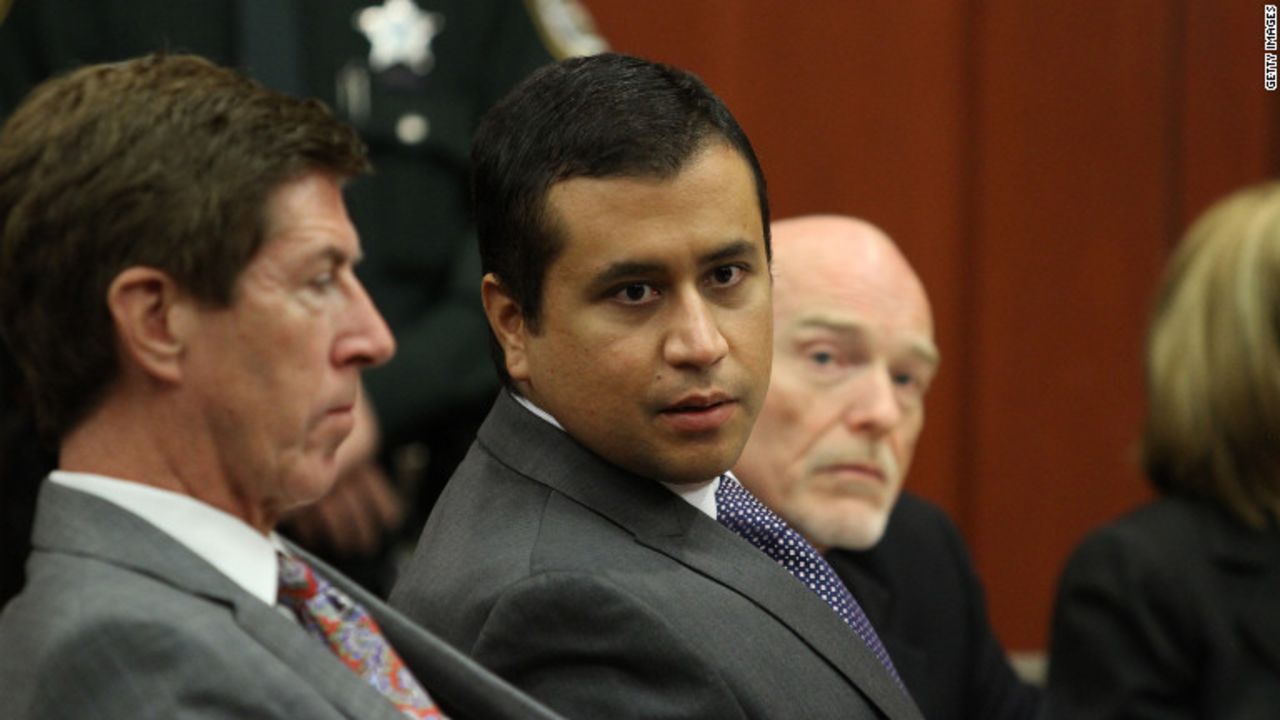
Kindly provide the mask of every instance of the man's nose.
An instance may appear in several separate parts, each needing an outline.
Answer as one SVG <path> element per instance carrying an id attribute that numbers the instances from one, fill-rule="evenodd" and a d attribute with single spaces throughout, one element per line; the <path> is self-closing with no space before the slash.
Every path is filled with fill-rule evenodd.
<path id="1" fill-rule="evenodd" d="M 892 374 L 887 367 L 877 363 L 867 369 L 850 390 L 844 420 L 846 424 L 851 430 L 879 434 L 892 430 L 902 419 L 903 413 L 893 380 Z"/>
<path id="2" fill-rule="evenodd" d="M 377 366 L 389 360 L 395 352 L 396 344 L 393 336 L 385 321 L 374 305 L 363 285 L 356 281 L 351 292 L 351 302 L 348 326 L 340 337 L 335 347 L 335 363 L 341 366 L 353 364 L 363 368 Z"/>
<path id="3" fill-rule="evenodd" d="M 728 343 L 720 330 L 716 315 L 700 292 L 691 289 L 683 292 L 676 300 L 676 305 L 672 309 L 674 317 L 664 344 L 664 356 L 667 363 L 675 367 L 687 367 L 706 368 L 718 363 L 728 352 Z"/>

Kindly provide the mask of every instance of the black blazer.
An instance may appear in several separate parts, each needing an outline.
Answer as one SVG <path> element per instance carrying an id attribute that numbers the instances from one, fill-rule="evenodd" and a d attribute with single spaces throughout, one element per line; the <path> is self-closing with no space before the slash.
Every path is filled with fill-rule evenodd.
<path id="1" fill-rule="evenodd" d="M 1022 682 L 1014 673 L 990 625 L 982 587 L 957 528 L 941 509 L 910 493 L 903 493 L 892 512 L 882 541 L 868 551 L 832 550 L 826 557 L 857 598 L 885 644 L 903 680 L 928 720 L 1010 720 L 1035 718 L 1041 691 Z"/>
<path id="2" fill-rule="evenodd" d="M 803 720 L 921 717 L 915 705 L 830 607 L 773 560 L 653 480 L 632 475 L 608 463 L 519 405 L 504 391 L 482 427 L 475 445 L 446 487 L 390 602 L 525 691 L 571 718 L 675 718 Z"/>
<path id="3" fill-rule="evenodd" d="M 1254 532 L 1207 503 L 1170 498 L 1157 501 L 1090 535 L 1070 558 L 1060 583 L 1053 625 L 1049 677 L 1049 709 L 1051 718 L 1153 718 L 1274 719 L 1280 717 L 1280 531 Z"/>

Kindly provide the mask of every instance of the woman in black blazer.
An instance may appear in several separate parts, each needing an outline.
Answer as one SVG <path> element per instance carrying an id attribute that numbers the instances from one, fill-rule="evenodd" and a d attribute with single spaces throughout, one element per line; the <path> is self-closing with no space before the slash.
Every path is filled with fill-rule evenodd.
<path id="1" fill-rule="evenodd" d="M 1149 405 L 1143 444 L 1144 466 L 1161 498 L 1089 536 L 1070 558 L 1060 584 L 1052 632 L 1048 697 L 1051 718 L 1268 718 L 1280 718 L 1280 406 L 1280 182 L 1240 190 L 1211 208 L 1187 233 L 1168 270 L 1148 337 L 1147 370 Z"/>

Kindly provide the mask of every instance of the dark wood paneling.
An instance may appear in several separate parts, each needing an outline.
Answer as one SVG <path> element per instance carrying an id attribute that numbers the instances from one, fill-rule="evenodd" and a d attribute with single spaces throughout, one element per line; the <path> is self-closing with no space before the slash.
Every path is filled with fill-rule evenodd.
<path id="1" fill-rule="evenodd" d="M 1263 3 L 1249 1 L 1189 0 L 1183 35 L 1183 49 L 1180 71 L 1184 92 L 1181 102 L 1180 144 L 1172 148 L 1181 164 L 1178 189 L 1179 213 L 1172 218 L 1171 241 L 1200 213 L 1216 199 L 1246 183 L 1273 176 L 1280 167 L 1280 94 L 1263 90 Z"/>
<path id="2" fill-rule="evenodd" d="M 1032 3 L 1012 0 L 986 4 L 977 41 L 981 53 L 977 92 L 981 117 L 975 140 L 980 148 L 975 246 L 971 250 L 980 262 L 976 303 L 975 393 L 969 429 L 978 451 L 965 485 L 976 501 L 968 539 L 988 588 L 990 607 L 1007 642 L 1018 647 L 1043 645 L 1050 597 L 1063 559 L 1086 528 L 1135 504 L 1148 495 L 1133 459 L 1143 403 L 1141 344 L 1154 279 L 1163 262 L 1169 132 L 1166 125 L 1175 83 L 1167 68 L 1175 26 L 1173 6 L 1162 0 L 1116 3 Z"/>

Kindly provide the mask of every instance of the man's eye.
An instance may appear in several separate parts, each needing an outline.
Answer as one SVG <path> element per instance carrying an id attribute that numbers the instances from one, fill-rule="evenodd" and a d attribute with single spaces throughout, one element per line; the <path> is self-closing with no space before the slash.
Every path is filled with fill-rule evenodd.
<path id="1" fill-rule="evenodd" d="M 721 286 L 731 286 L 741 281 L 744 270 L 741 266 L 735 265 L 726 265 L 715 268 L 711 274 L 712 279 L 715 284 Z"/>
<path id="2" fill-rule="evenodd" d="M 828 351 L 814 351 L 809 354 L 810 359 L 815 365 L 826 366 L 832 364 L 835 360 L 834 354 Z"/>
<path id="3" fill-rule="evenodd" d="M 625 304 L 632 305 L 644 304 L 656 298 L 657 292 L 651 285 L 640 283 L 634 283 L 625 286 L 615 292 L 613 298 Z"/>
<path id="4" fill-rule="evenodd" d="M 315 276 L 308 283 L 313 289 L 320 290 L 326 290 L 332 287 L 335 283 L 335 275 L 330 272 Z"/>

